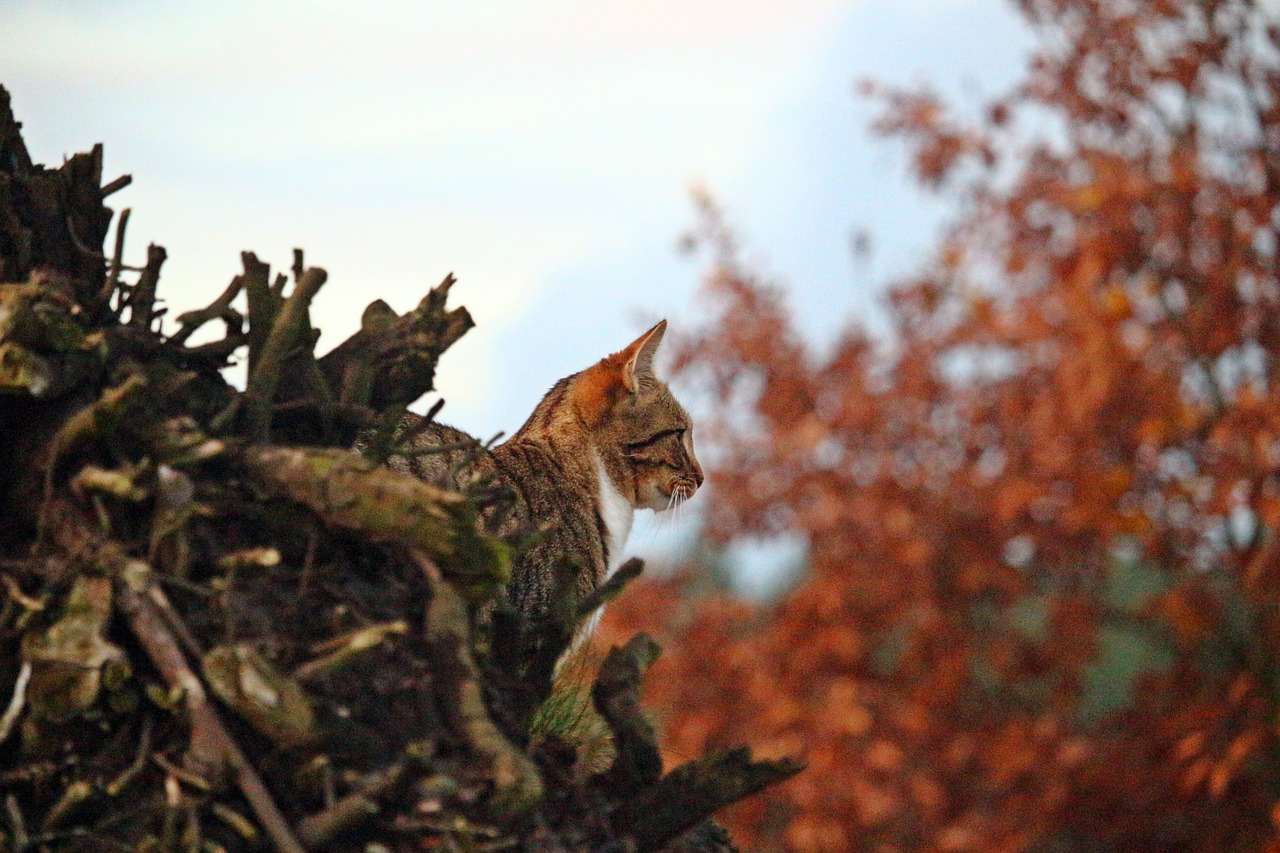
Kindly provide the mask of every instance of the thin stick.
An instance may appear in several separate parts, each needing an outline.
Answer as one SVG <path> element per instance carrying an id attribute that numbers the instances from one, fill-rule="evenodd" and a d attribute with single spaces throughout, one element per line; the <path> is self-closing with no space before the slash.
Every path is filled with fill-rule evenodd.
<path id="1" fill-rule="evenodd" d="M 120 214 L 116 227 L 114 252 L 109 270 L 109 275 L 99 295 L 99 302 L 105 305 L 109 304 L 109 300 L 118 287 L 120 274 L 123 268 L 123 256 L 126 230 L 131 213 L 131 208 L 125 208 Z"/>
<path id="2" fill-rule="evenodd" d="M 308 848 L 318 848 L 332 840 L 337 835 L 378 814 L 380 809 L 376 799 L 401 782 L 407 772 L 403 760 L 363 785 L 352 793 L 340 799 L 324 810 L 302 819 L 296 826 L 297 835 Z"/>
<path id="3" fill-rule="evenodd" d="M 578 603 L 577 620 L 584 620 L 599 608 L 616 598 L 626 586 L 643 572 L 644 562 L 638 558 L 632 557 L 625 562 L 606 580 Z"/>
<path id="4" fill-rule="evenodd" d="M 93 249 L 85 245 L 80 239 L 75 229 L 71 216 L 67 214 L 66 221 L 66 225 L 72 242 L 76 249 L 87 256 L 99 259 L 105 260 L 105 256 L 99 251 Z"/>
<path id="5" fill-rule="evenodd" d="M 191 748 L 193 752 L 204 751 L 204 760 L 221 759 L 232 771 L 238 786 L 277 848 L 285 853 L 304 853 L 304 849 L 293 833 L 261 778 L 221 722 L 200 681 L 187 664 L 182 652 L 154 603 L 127 580 L 120 585 L 120 605 L 135 636 L 168 685 L 182 691 L 192 729 Z"/>
<path id="6" fill-rule="evenodd" d="M 20 714 L 25 703 L 25 692 L 32 670 L 30 662 L 24 662 L 14 685 L 12 699 L 4 714 L 0 719 L 0 744 L 4 741 L 10 733 Z"/>
<path id="7" fill-rule="evenodd" d="M 133 180 L 131 174 L 123 174 L 102 187 L 100 191 L 101 197 L 105 198 L 125 188 L 131 184 Z"/>
<path id="8" fill-rule="evenodd" d="M 118 795 L 142 770 L 145 766 L 151 750 L 151 739 L 153 719 L 150 714 L 145 714 L 140 732 L 138 748 L 133 763 L 125 769 L 106 786 L 105 790 L 108 795 L 113 797 Z"/>
<path id="9" fill-rule="evenodd" d="M 180 314 L 176 319 L 181 329 L 169 338 L 170 342 L 177 345 L 183 345 L 190 335 L 211 320 L 222 319 L 228 323 L 229 331 L 234 322 L 237 330 L 244 320 L 239 313 L 231 308 L 231 304 L 241 291 L 244 281 L 242 276 L 235 276 L 221 295 L 205 308 Z"/>
<path id="10" fill-rule="evenodd" d="M 161 268 L 167 258 L 166 250 L 161 246 L 150 244 L 147 251 L 147 263 L 134 288 L 130 302 L 131 312 L 129 323 L 132 327 L 148 330 L 154 317 L 155 295 Z"/>
<path id="11" fill-rule="evenodd" d="M 9 819 L 15 845 L 20 849 L 26 846 L 30 840 L 26 828 L 25 821 L 15 796 L 10 793 L 5 797 L 5 806 Z"/>

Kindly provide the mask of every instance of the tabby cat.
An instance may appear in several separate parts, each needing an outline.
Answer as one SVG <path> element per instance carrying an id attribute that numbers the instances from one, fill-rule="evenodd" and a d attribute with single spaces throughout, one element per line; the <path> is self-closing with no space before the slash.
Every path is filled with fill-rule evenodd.
<path id="1" fill-rule="evenodd" d="M 666 329 L 665 319 L 620 351 L 556 383 L 540 401 L 526 422 L 510 439 L 488 451 L 468 435 L 445 425 L 425 424 L 414 414 L 401 428 L 415 434 L 388 463 L 391 467 L 450 488 L 462 488 L 479 480 L 490 480 L 509 490 L 513 503 L 510 511 L 486 518 L 493 534 L 505 537 L 535 529 L 518 553 L 507 593 L 511 602 L 526 615 L 543 614 L 552 603 L 558 567 L 566 562 L 575 566 L 574 590 L 579 599 L 593 591 L 619 563 L 636 508 L 663 511 L 690 498 L 704 480 L 695 455 L 690 417 L 653 370 L 654 355 Z"/>

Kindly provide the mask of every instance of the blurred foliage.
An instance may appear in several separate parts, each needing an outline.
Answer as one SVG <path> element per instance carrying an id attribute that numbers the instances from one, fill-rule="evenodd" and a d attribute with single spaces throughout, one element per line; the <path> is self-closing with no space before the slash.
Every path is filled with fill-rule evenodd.
<path id="1" fill-rule="evenodd" d="M 698 430 L 722 460 L 712 475 L 706 534 L 721 545 L 785 533 L 808 538 L 806 577 L 772 605 L 754 608 L 722 593 L 691 595 L 691 581 L 650 582 L 612 608 L 606 636 L 654 628 L 668 650 L 647 690 L 664 715 L 666 748 L 672 758 L 746 739 L 770 754 L 806 752 L 811 770 L 735 811 L 732 823 L 745 848 L 774 851 L 1280 851 L 1280 482 L 1280 276 L 1277 272 L 1280 187 L 1280 20 L 1274 6 L 1251 0 L 1022 0 L 1016 6 L 1040 40 L 1023 81 L 967 124 L 927 89 L 866 88 L 884 107 L 875 129 L 907 144 L 918 182 L 953 199 L 959 212 L 924 267 L 889 292 L 890 335 L 875 341 L 855 322 L 829 350 L 806 345 L 778 290 L 740 260 L 732 235 L 708 198 L 693 242 L 712 253 L 705 291 L 714 308 L 704 329 L 684 341 L 677 367 L 706 390 L 716 416 Z"/>

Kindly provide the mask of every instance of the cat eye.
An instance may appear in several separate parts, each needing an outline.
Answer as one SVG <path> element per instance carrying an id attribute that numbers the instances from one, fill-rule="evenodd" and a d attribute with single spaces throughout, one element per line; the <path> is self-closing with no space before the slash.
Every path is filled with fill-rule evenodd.
<path id="1" fill-rule="evenodd" d="M 685 429 L 671 429 L 658 432 L 642 441 L 629 443 L 623 445 L 624 451 L 628 453 L 634 453 L 650 447 L 665 438 L 672 436 L 682 437 Z"/>

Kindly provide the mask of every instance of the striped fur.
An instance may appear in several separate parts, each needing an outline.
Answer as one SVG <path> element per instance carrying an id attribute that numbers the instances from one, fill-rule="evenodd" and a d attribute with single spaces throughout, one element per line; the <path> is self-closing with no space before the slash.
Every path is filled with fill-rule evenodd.
<path id="1" fill-rule="evenodd" d="M 543 613 L 553 602 L 557 565 L 573 565 L 573 592 L 579 599 L 592 591 L 623 558 L 619 551 L 631 522 L 625 511 L 644 508 L 661 511 L 692 496 L 704 479 L 693 450 L 692 427 L 688 415 L 653 372 L 653 356 L 665 330 L 665 320 L 623 350 L 555 384 L 512 438 L 489 451 L 465 433 L 437 423 L 425 427 L 390 466 L 451 488 L 473 487 L 478 483 L 496 484 L 510 495 L 509 506 L 490 510 L 485 520 L 492 533 L 521 542 L 507 596 L 526 614 Z M 627 506 L 603 506 L 601 471 Z M 410 415 L 404 428 L 421 427 Z"/>

